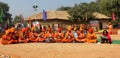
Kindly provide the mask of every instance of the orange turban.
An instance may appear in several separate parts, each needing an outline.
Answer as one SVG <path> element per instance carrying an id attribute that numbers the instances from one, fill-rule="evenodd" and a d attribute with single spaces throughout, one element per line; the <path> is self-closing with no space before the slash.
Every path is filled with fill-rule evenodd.
<path id="1" fill-rule="evenodd" d="M 5 31 L 6 36 L 7 35 L 11 32 L 10 31 L 9 29 Z"/>
<path id="2" fill-rule="evenodd" d="M 22 28 L 22 32 L 24 33 L 25 32 L 25 28 Z"/>
<path id="3" fill-rule="evenodd" d="M 46 31 L 46 28 L 43 28 L 42 30 L 43 32 Z"/>
<path id="4" fill-rule="evenodd" d="M 93 33 L 93 29 L 91 27 L 89 30 L 90 33 Z"/>
<path id="5" fill-rule="evenodd" d="M 52 31 L 52 29 L 50 28 L 48 28 L 48 31 Z"/>
<path id="6" fill-rule="evenodd" d="M 68 29 L 69 31 L 73 29 L 72 28 L 71 26 L 68 26 Z"/>
<path id="7" fill-rule="evenodd" d="M 28 31 L 30 29 L 27 27 L 26 26 L 25 31 Z"/>
<path id="8" fill-rule="evenodd" d="M 61 28 L 58 28 L 58 31 L 61 31 Z"/>
<path id="9" fill-rule="evenodd" d="M 77 30 L 77 27 L 74 27 L 74 30 Z"/>
<path id="10" fill-rule="evenodd" d="M 15 31 L 15 28 L 13 27 L 8 30 L 12 33 Z"/>

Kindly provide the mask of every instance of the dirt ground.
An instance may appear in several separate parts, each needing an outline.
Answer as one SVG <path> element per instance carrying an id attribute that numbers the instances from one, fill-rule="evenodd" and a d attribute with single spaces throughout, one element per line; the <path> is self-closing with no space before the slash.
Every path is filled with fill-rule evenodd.
<path id="1" fill-rule="evenodd" d="M 0 44 L 0 58 L 2 58 L 1 55 L 4 55 L 11 56 L 11 58 L 75 58 L 73 57 L 78 58 L 120 58 L 120 45 L 110 44 L 96 44 L 80 43 L 28 43 L 24 44 L 20 44 L 4 45 Z M 111 35 L 112 39 L 119 40 L 120 40 L 120 35 Z"/>
<path id="2" fill-rule="evenodd" d="M 78 58 L 120 58 L 120 45 L 108 44 L 93 44 L 83 43 L 85 44 L 81 43 L 29 43 L 25 44 L 21 44 L 7 45 L 0 45 L 0 53 L 1 55 L 5 54 L 3 55 L 11 56 L 11 58 L 75 58 L 73 57 Z"/>

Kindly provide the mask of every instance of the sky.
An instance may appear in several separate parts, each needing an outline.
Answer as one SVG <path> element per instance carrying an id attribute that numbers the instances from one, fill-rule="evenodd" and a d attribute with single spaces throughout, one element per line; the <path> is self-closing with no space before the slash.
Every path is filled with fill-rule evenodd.
<path id="1" fill-rule="evenodd" d="M 92 1 L 96 1 L 94 0 L 0 0 L 0 2 L 3 2 L 8 4 L 10 8 L 9 11 L 10 14 L 11 12 L 13 19 L 16 15 L 20 15 L 21 14 L 25 17 L 31 16 L 33 14 L 42 12 L 44 10 L 48 11 L 51 10 L 55 10 L 60 7 L 63 6 L 74 6 L 74 4 L 78 4 L 83 2 L 87 2 L 88 3 Z M 37 5 L 38 6 L 37 11 L 34 10 L 33 5 Z"/>

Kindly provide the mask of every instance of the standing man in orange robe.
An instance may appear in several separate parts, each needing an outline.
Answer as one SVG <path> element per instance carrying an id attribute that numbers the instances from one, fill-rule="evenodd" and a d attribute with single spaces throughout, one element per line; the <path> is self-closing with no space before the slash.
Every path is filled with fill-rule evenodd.
<path id="1" fill-rule="evenodd" d="M 72 27 L 70 26 L 68 26 L 68 30 L 65 35 L 64 39 L 61 41 L 64 42 L 70 43 L 73 42 L 74 38 L 74 36 L 72 32 Z"/>
<path id="2" fill-rule="evenodd" d="M 112 34 L 113 27 L 111 22 L 109 22 L 108 31 L 109 34 Z"/>

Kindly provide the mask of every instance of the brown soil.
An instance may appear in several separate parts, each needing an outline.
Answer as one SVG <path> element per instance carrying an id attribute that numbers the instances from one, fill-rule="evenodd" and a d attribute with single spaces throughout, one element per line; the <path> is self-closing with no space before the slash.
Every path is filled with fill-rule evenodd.
<path id="1" fill-rule="evenodd" d="M 29 43 L 25 44 L 21 44 L 5 45 L 0 45 L 0 54 L 9 55 L 7 56 L 12 56 L 12 58 L 120 58 L 120 45 L 108 44 L 93 44 L 83 43 L 85 44 L 81 43 Z"/>

